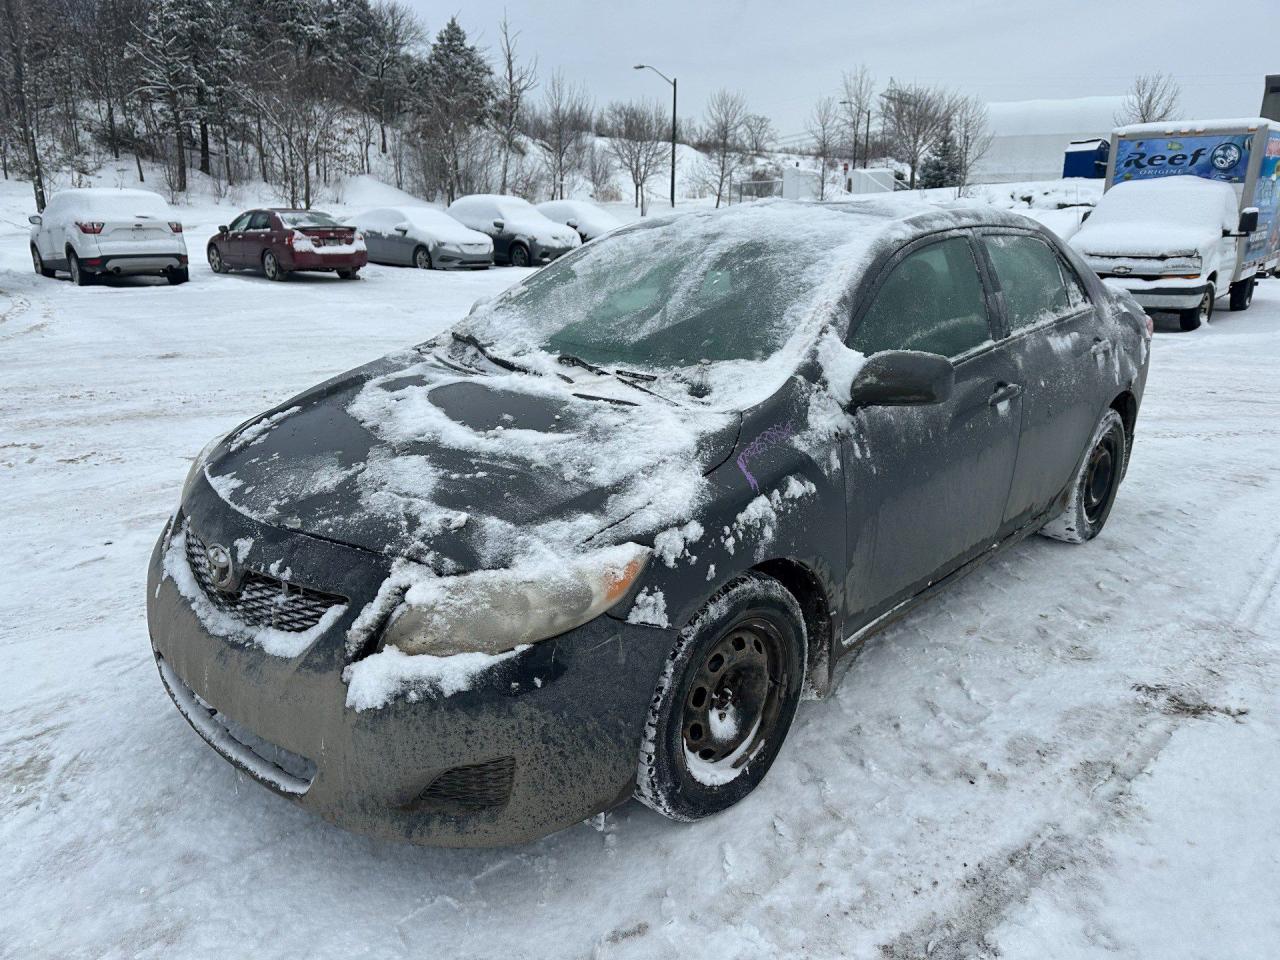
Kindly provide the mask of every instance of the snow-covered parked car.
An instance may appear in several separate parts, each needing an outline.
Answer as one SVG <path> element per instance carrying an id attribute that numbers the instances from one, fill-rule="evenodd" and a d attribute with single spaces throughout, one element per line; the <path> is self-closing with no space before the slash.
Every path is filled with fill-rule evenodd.
<path id="1" fill-rule="evenodd" d="M 334 272 L 342 280 L 354 279 L 369 260 L 364 239 L 357 228 L 319 210 L 273 208 L 244 211 L 228 225 L 222 225 L 208 243 L 206 252 L 210 268 L 216 273 L 226 273 L 234 269 L 261 270 L 266 278 L 273 281 L 285 281 L 294 272 Z"/>
<path id="2" fill-rule="evenodd" d="M 582 244 L 576 230 L 550 220 L 524 199 L 512 196 L 476 194 L 458 198 L 448 208 L 449 215 L 471 229 L 485 234 L 492 238 L 495 262 L 517 266 L 539 266 L 549 262 Z"/>
<path id="3" fill-rule="evenodd" d="M 102 276 L 163 275 L 173 285 L 189 280 L 188 254 L 179 217 L 159 195 L 141 189 L 81 188 L 61 191 L 53 195 L 42 213 L 31 215 L 30 250 L 35 272 L 51 279 L 57 271 L 67 271 L 75 284 L 83 286 Z"/>
<path id="4" fill-rule="evenodd" d="M 1229 184 L 1193 176 L 1173 176 L 1161 179 L 1117 183 L 1101 197 L 1096 208 L 1070 241 L 1102 279 L 1128 290 L 1142 306 L 1153 311 L 1178 311 L 1183 330 L 1193 330 L 1211 318 L 1216 298 L 1228 293 L 1233 310 L 1249 306 L 1255 281 L 1253 275 L 1236 280 L 1240 244 L 1257 225 L 1257 211 L 1239 212 L 1237 195 Z"/>
<path id="5" fill-rule="evenodd" d="M 489 236 L 466 227 L 441 210 L 423 205 L 376 209 L 364 212 L 354 219 L 365 240 L 370 261 L 383 264 L 415 266 L 421 269 L 486 269 L 493 264 L 493 243 Z"/>
<path id="6" fill-rule="evenodd" d="M 577 231 L 583 242 L 589 241 L 605 234 L 621 225 L 621 221 L 608 212 L 591 202 L 580 200 L 553 200 L 538 204 L 536 209 L 549 219 L 566 225 Z"/>
<path id="7" fill-rule="evenodd" d="M 1057 238 L 1026 218 L 985 207 L 936 208 L 908 198 L 821 205 L 768 201 L 624 226 L 526 278 L 434 339 L 335 377 L 240 425 L 198 455 L 152 555 L 146 595 L 151 643 L 164 685 L 186 719 L 226 759 L 277 793 L 345 827 L 425 844 L 486 845 L 520 842 L 573 824 L 635 797 L 676 821 L 703 818 L 745 798 L 767 775 L 804 693 L 823 697 L 867 636 L 1034 531 L 1078 544 L 1103 529 L 1125 471 L 1147 372 L 1151 328 L 1131 297 L 1108 288 Z"/>

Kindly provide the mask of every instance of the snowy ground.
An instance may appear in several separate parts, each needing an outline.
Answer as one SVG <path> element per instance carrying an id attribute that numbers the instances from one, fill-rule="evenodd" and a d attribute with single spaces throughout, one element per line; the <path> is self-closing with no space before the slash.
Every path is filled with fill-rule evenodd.
<path id="1" fill-rule="evenodd" d="M 874 641 L 828 701 L 805 705 L 779 762 L 756 795 L 724 815 L 693 826 L 672 825 L 637 804 L 524 848 L 453 852 L 373 842 L 330 827 L 246 780 L 204 745 L 165 698 L 148 650 L 143 595 L 146 560 L 193 455 L 212 435 L 301 388 L 397 346 L 423 339 L 519 276 L 515 270 L 450 275 L 374 267 L 357 283 L 316 276 L 274 285 L 254 276 L 213 277 L 198 255 L 222 210 L 184 211 L 195 265 L 191 284 L 176 288 L 139 283 L 81 289 L 32 276 L 26 257 L 25 195 L 0 191 L 0 607 L 0 956 L 17 958 L 142 957 L 615 957 L 932 956 L 1224 958 L 1272 956 L 1280 936 L 1280 840 L 1280 517 L 1280 280 L 1261 285 L 1253 308 L 1192 334 L 1158 331 L 1133 465 L 1102 539 L 1082 548 L 1033 538 Z"/>

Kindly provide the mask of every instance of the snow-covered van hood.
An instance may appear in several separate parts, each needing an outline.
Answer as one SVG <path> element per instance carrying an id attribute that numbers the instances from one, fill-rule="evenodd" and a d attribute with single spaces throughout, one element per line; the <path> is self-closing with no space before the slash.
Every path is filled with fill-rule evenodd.
<path id="1" fill-rule="evenodd" d="M 1086 257 L 1166 257 L 1207 256 L 1220 240 L 1224 230 L 1234 230 L 1238 214 L 1238 198 L 1231 185 L 1194 176 L 1172 176 L 1161 179 L 1118 183 L 1105 193 L 1090 217 L 1069 242 Z"/>
<path id="2" fill-rule="evenodd" d="M 500 567 L 530 556 L 569 552 L 623 520 L 630 536 L 640 528 L 658 529 L 685 515 L 703 495 L 705 473 L 728 458 L 738 435 L 738 415 L 699 411 L 602 382 L 589 385 L 525 373 L 473 374 L 448 365 L 425 348 L 385 358 L 319 385 L 234 431 L 217 446 L 203 468 L 210 487 L 234 509 L 260 522 L 427 563 L 441 573 Z"/>
<path id="3" fill-rule="evenodd" d="M 1138 258 L 1206 256 L 1221 238 L 1221 229 L 1201 229 L 1154 221 L 1092 225 L 1088 222 L 1069 241 L 1085 258 Z"/>

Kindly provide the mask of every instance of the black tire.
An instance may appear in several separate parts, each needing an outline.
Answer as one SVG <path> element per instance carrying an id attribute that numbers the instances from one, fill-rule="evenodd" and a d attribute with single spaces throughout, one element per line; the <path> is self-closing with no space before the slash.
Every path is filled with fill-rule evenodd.
<path id="1" fill-rule="evenodd" d="M 1256 280 L 1254 276 L 1231 285 L 1229 293 L 1229 306 L 1231 311 L 1243 311 L 1248 309 L 1252 302 Z"/>
<path id="2" fill-rule="evenodd" d="M 806 665 L 806 631 L 800 607 L 793 595 L 773 578 L 749 573 L 724 586 L 681 631 L 653 694 L 638 766 L 635 797 L 669 819 L 688 822 L 718 813 L 746 797 L 764 778 L 781 747 L 801 699 Z"/>
<path id="3" fill-rule="evenodd" d="M 214 273 L 223 274 L 227 273 L 229 269 L 219 250 L 216 245 L 211 243 L 207 249 L 207 259 L 211 269 Z"/>
<path id="4" fill-rule="evenodd" d="M 1212 317 L 1215 291 L 1211 286 L 1204 294 L 1199 305 L 1191 309 L 1179 311 L 1180 329 L 1185 332 L 1189 332 L 1198 329 L 1202 323 L 1209 323 Z"/>
<path id="5" fill-rule="evenodd" d="M 31 247 L 31 251 L 33 266 L 35 273 L 45 278 L 55 278 L 55 270 L 45 266 L 37 247 L 33 244 Z"/>
<path id="6" fill-rule="evenodd" d="M 433 265 L 429 250 L 424 246 L 418 246 L 413 253 L 413 263 L 416 268 L 426 270 L 432 269 Z"/>
<path id="7" fill-rule="evenodd" d="M 528 247 L 521 243 L 513 243 L 510 249 L 509 257 L 511 265 L 517 267 L 528 267 L 531 261 L 530 254 Z"/>
<path id="8" fill-rule="evenodd" d="M 189 268 L 183 268 L 167 271 L 165 275 L 167 280 L 170 285 L 177 285 L 185 283 L 189 281 Z"/>
<path id="9" fill-rule="evenodd" d="M 1105 525 L 1125 471 L 1129 452 L 1127 436 L 1122 419 L 1117 411 L 1109 408 L 1099 422 L 1077 472 L 1066 508 L 1061 515 L 1047 523 L 1039 532 L 1047 537 L 1070 543 L 1084 543 L 1096 537 Z"/>
<path id="10" fill-rule="evenodd" d="M 73 283 L 78 286 L 87 286 L 92 284 L 94 279 L 93 275 L 87 272 L 81 267 L 79 258 L 74 251 L 68 251 L 68 259 L 70 276 Z"/>
<path id="11" fill-rule="evenodd" d="M 358 274 L 358 269 L 339 269 L 335 271 L 339 278 L 345 280 L 349 280 L 357 278 Z"/>
<path id="12" fill-rule="evenodd" d="M 272 252 L 269 250 L 264 252 L 262 258 L 262 262 L 264 274 L 268 280 L 283 282 L 288 279 L 288 273 L 280 264 L 278 260 Z"/>

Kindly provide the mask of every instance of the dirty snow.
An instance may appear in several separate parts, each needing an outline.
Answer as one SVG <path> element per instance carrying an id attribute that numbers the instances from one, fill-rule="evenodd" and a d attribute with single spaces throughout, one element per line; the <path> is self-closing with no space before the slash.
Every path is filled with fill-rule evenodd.
<path id="1" fill-rule="evenodd" d="M 1219 312 L 1211 325 L 1187 335 L 1161 317 L 1132 466 L 1102 539 L 1081 548 L 1033 537 L 876 637 L 827 702 L 805 703 L 775 767 L 754 797 L 723 815 L 694 825 L 671 824 L 637 803 L 517 850 L 420 849 L 354 836 L 325 824 L 240 775 L 196 737 L 165 695 L 150 656 L 141 587 L 151 549 L 203 441 L 337 372 L 433 334 L 520 276 L 510 269 L 463 275 L 370 266 L 354 284 L 312 275 L 273 285 L 249 274 L 215 278 L 195 255 L 191 283 L 173 288 L 140 280 L 83 289 L 34 277 L 26 258 L 27 189 L 0 182 L 0 514 L 6 518 L 0 619 L 7 678 L 0 688 L 0 953 L 26 959 L 449 956 L 652 958 L 703 948 L 708 957 L 1132 957 L 1268 957 L 1280 939 L 1280 846 L 1269 827 L 1280 819 L 1280 376 L 1280 281 L 1263 282 L 1248 313 Z M 230 208 L 181 209 L 193 255 Z"/>
<path id="2" fill-rule="evenodd" d="M 410 655 L 390 646 L 347 667 L 343 673 L 348 685 L 346 705 L 358 711 L 380 708 L 402 694 L 412 703 L 426 695 L 446 698 L 470 688 L 476 678 L 498 663 L 511 658 L 528 647 L 521 646 L 499 654 L 472 652 L 440 657 L 424 654 Z"/>

